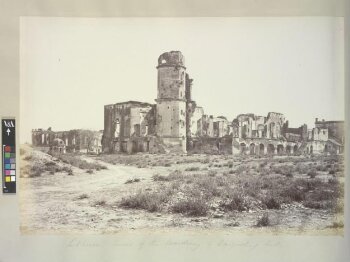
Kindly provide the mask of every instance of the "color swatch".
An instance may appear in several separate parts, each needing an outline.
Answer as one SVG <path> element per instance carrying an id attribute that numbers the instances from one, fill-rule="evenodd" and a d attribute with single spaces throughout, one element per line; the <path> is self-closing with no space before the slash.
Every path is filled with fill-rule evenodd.
<path id="1" fill-rule="evenodd" d="M 7 146 L 3 146 L 4 148 L 4 168 L 5 178 L 5 182 L 12 182 L 16 181 L 16 164 L 12 164 L 16 162 L 15 153 L 15 147 Z"/>
<path id="2" fill-rule="evenodd" d="M 2 119 L 2 168 L 3 166 L 2 173 L 2 181 L 3 193 L 16 193 L 16 166 L 17 168 L 16 161 L 15 130 L 16 128 L 15 123 L 16 125 L 15 119 L 11 119 L 5 118 L 7 119 Z"/>

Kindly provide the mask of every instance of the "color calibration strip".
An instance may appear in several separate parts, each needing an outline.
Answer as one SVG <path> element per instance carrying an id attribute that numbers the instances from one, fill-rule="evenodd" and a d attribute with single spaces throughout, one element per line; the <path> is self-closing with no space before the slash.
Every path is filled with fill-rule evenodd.
<path id="1" fill-rule="evenodd" d="M 3 189 L 3 193 L 16 193 L 16 157 L 15 134 L 15 119 L 2 119 L 2 165 Z"/>

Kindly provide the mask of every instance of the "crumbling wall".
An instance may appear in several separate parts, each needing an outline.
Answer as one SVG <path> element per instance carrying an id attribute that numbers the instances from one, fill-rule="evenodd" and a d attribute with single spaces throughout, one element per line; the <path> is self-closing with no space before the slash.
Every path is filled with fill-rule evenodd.
<path id="1" fill-rule="evenodd" d="M 129 101 L 127 102 L 114 104 L 105 106 L 105 115 L 104 132 L 102 140 L 103 152 L 115 152 L 115 150 L 128 150 L 129 147 L 125 145 L 126 139 L 135 136 L 146 136 L 155 133 L 155 105 L 134 101 Z M 116 146 L 118 142 L 121 145 Z"/>
<path id="2" fill-rule="evenodd" d="M 226 118 L 221 116 L 222 117 L 218 117 L 214 119 L 213 120 L 213 136 L 216 137 L 220 137 L 227 136 L 229 133 L 228 126 L 228 122 Z"/>
<path id="3" fill-rule="evenodd" d="M 232 154 L 232 138 L 231 136 L 228 136 L 219 138 L 209 137 L 201 137 L 190 139 L 188 149 L 189 154 L 190 153 L 203 154 Z"/>
<path id="4" fill-rule="evenodd" d="M 266 129 L 266 137 L 268 138 L 275 139 L 279 139 L 282 135 L 282 129 L 285 122 L 285 118 L 283 114 L 279 113 L 271 112 L 269 112 L 265 123 Z"/>
<path id="5" fill-rule="evenodd" d="M 198 124 L 197 130 L 198 136 L 203 137 L 212 137 L 214 136 L 213 117 L 214 116 L 203 115 L 197 122 L 197 126 Z"/>
<path id="6" fill-rule="evenodd" d="M 326 128 L 313 128 L 312 133 L 312 140 L 323 141 L 327 141 L 328 139 L 328 129 Z"/>
<path id="7" fill-rule="evenodd" d="M 316 117 L 315 123 L 315 127 L 317 128 L 328 129 L 328 134 L 330 139 L 331 138 L 336 139 L 338 142 L 343 143 L 344 143 L 345 139 L 344 126 L 344 121 L 325 121 L 323 118 L 320 122 Z"/>

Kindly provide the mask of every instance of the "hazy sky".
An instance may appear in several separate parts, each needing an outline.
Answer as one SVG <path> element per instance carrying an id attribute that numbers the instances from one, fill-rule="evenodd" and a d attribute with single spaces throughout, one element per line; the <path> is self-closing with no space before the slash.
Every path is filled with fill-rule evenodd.
<path id="1" fill-rule="evenodd" d="M 291 126 L 297 127 L 306 122 L 311 129 L 316 117 L 328 120 L 344 120 L 344 60 L 343 19 L 322 17 L 247 18 L 50 18 L 22 17 L 20 34 L 21 128 L 21 142 L 30 141 L 31 128 L 51 128 L 55 130 L 66 130 L 80 128 L 103 129 L 103 113 L 104 105 L 130 100 L 135 100 L 153 103 L 157 93 L 157 58 L 165 51 L 180 50 L 185 57 L 187 71 L 194 80 L 193 97 L 199 105 L 203 107 L 206 114 L 225 115 L 230 120 L 242 113 L 253 113 L 266 116 L 269 111 L 284 113 Z"/>

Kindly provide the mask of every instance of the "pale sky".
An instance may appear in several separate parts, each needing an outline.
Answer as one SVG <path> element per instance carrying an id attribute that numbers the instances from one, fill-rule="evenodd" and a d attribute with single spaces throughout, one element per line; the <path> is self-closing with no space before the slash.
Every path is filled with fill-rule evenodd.
<path id="1" fill-rule="evenodd" d="M 231 18 L 52 18 L 22 17 L 20 34 L 21 134 L 21 143 L 31 141 L 31 128 L 47 128 L 51 126 L 54 130 L 66 130 L 84 128 L 99 130 L 103 129 L 104 114 L 104 105 L 131 100 L 153 103 L 157 93 L 157 58 L 165 51 L 180 50 L 185 57 L 187 71 L 194 80 L 192 97 L 204 110 L 205 114 L 217 116 L 224 115 L 231 121 L 240 113 L 253 113 L 266 116 L 269 111 L 283 113 L 292 127 L 298 127 L 305 123 L 312 129 L 316 117 L 328 120 L 344 120 L 344 57 L 343 18 L 317 17 Z"/>

